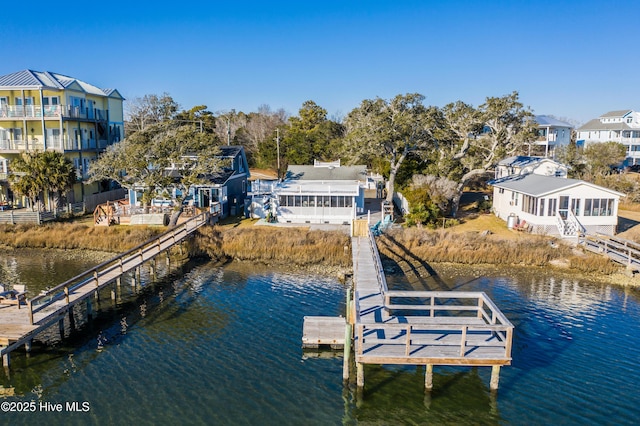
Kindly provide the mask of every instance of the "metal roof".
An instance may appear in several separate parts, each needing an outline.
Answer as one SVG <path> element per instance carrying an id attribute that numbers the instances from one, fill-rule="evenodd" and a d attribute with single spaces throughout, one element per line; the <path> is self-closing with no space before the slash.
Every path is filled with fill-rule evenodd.
<path id="1" fill-rule="evenodd" d="M 361 181 L 366 181 L 366 166 L 362 165 L 333 167 L 317 167 L 310 165 L 294 165 L 288 167 L 286 177 L 289 180 L 305 180 L 328 181 L 344 180 Z"/>
<path id="2" fill-rule="evenodd" d="M 535 116 L 535 120 L 538 125 L 545 126 L 562 127 L 573 128 L 573 125 L 556 119 L 552 117 L 544 115 L 537 115 L 539 116 Z"/>
<path id="3" fill-rule="evenodd" d="M 541 157 L 523 156 L 513 156 L 504 159 L 498 162 L 498 165 L 503 166 L 519 167 L 523 167 L 530 164 L 539 163 L 546 158 Z"/>
<path id="4" fill-rule="evenodd" d="M 8 90 L 11 89 L 32 89 L 49 88 L 59 90 L 65 89 L 74 84 L 78 84 L 83 91 L 90 94 L 101 96 L 109 96 L 117 92 L 118 97 L 122 98 L 120 94 L 114 89 L 103 90 L 82 80 L 56 73 L 45 71 L 23 70 L 10 74 L 0 76 L 0 89 Z"/>
<path id="5" fill-rule="evenodd" d="M 557 192 L 569 189 L 578 186 L 584 185 L 620 196 L 626 195 L 616 191 L 580 180 L 574 179 L 546 176 L 531 174 L 513 176 L 499 181 L 495 181 L 491 183 L 493 186 L 510 190 L 535 197 L 540 197 Z"/>

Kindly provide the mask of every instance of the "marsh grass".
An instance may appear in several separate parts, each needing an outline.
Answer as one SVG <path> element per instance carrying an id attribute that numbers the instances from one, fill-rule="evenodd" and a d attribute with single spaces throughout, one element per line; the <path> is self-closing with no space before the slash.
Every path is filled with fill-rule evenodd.
<path id="1" fill-rule="evenodd" d="M 69 249 L 83 249 L 112 252 L 122 252 L 132 248 L 165 231 L 165 228 L 144 226 L 110 227 L 96 227 L 90 224 L 74 223 L 52 223 L 39 226 L 35 225 L 0 225 L 0 244 L 16 248 L 46 248 Z"/>
<path id="2" fill-rule="evenodd" d="M 321 264 L 332 266 L 346 267 L 351 265 L 350 239 L 346 234 L 336 231 L 313 231 L 297 228 L 264 228 L 260 227 L 223 229 L 219 227 L 205 227 L 198 231 L 199 235 L 196 244 L 202 252 L 213 258 L 219 258 L 223 257 L 239 260 L 305 266 Z"/>
<path id="3" fill-rule="evenodd" d="M 514 265 L 545 267 L 557 264 L 564 264 L 577 271 L 584 272 L 612 273 L 621 268 L 606 257 L 588 253 L 583 253 L 567 245 L 560 243 L 551 244 L 552 240 L 547 237 L 530 235 L 525 238 L 508 239 L 501 236 L 491 234 L 485 235 L 475 232 L 466 232 L 462 233 L 446 230 L 428 231 L 411 228 L 406 229 L 394 229 L 382 235 L 380 239 L 386 239 L 389 245 L 398 244 L 406 251 L 426 262 L 446 262 L 466 264 L 488 264 L 509 266 Z"/>

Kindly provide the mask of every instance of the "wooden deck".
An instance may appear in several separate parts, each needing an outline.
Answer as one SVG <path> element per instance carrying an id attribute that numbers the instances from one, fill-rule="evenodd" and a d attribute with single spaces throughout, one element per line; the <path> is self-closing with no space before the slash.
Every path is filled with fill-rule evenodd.
<path id="1" fill-rule="evenodd" d="M 34 337 L 57 322 L 63 321 L 66 314 L 78 303 L 85 301 L 89 304 L 96 292 L 110 285 L 114 285 L 125 273 L 134 270 L 182 241 L 196 230 L 208 222 L 209 218 L 208 213 L 203 213 L 147 242 L 91 269 L 27 301 L 26 305 L 0 305 L 0 351 L 5 367 L 9 364 L 9 353 L 21 345 L 26 345 L 28 350 Z"/>
<path id="2" fill-rule="evenodd" d="M 432 365 L 493 366 L 491 385 L 492 389 L 497 388 L 499 366 L 511 364 L 511 350 L 513 326 L 487 296 L 484 292 L 416 291 L 389 291 L 375 243 L 374 237 L 352 237 L 354 275 L 354 306 L 351 321 L 354 327 L 354 346 L 356 365 L 358 369 L 358 386 L 364 386 L 363 364 L 394 364 L 427 365 L 426 386 L 430 388 Z"/>

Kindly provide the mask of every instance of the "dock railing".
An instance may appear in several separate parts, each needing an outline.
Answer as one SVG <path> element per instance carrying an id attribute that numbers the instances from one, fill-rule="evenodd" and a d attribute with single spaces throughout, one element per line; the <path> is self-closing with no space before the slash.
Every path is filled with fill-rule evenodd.
<path id="1" fill-rule="evenodd" d="M 87 285 L 92 285 L 92 290 L 99 289 L 123 274 L 141 265 L 145 261 L 153 258 L 163 251 L 181 241 L 200 227 L 208 222 L 209 212 L 204 212 L 175 227 L 161 235 L 92 268 L 54 287 L 27 301 L 29 312 L 30 323 L 34 325 L 34 314 L 43 310 L 61 300 L 66 302 L 59 309 L 65 309 L 71 302 L 70 295 L 76 290 Z M 89 290 L 80 297 L 73 300 L 76 302 L 90 296 L 94 292 Z"/>
<path id="2" fill-rule="evenodd" d="M 500 358 L 510 361 L 514 326 L 484 292 L 403 291 L 389 291 L 384 293 L 384 309 L 390 312 L 402 313 L 402 315 L 392 315 L 390 320 L 383 322 L 361 322 L 359 300 L 356 294 L 356 334 L 358 341 L 358 355 L 363 355 L 364 345 L 405 345 L 405 356 L 410 358 L 413 348 L 420 346 L 459 346 L 459 357 L 464 357 L 470 348 L 491 347 L 503 348 Z M 390 303 L 404 299 L 409 303 Z M 481 333 L 484 338 L 476 338 Z"/>
<path id="3" fill-rule="evenodd" d="M 602 234 L 591 235 L 589 234 L 584 234 L 579 237 L 579 244 L 590 251 L 606 255 L 618 263 L 635 270 L 640 270 L 640 243 L 613 236 Z"/>
<path id="4" fill-rule="evenodd" d="M 373 252 L 374 258 L 374 266 L 376 270 L 376 273 L 380 288 L 380 290 L 384 293 L 388 292 L 388 288 L 384 271 L 381 261 L 380 255 L 375 241 L 375 237 L 373 233 L 370 228 L 368 229 L 369 243 L 371 246 Z"/>

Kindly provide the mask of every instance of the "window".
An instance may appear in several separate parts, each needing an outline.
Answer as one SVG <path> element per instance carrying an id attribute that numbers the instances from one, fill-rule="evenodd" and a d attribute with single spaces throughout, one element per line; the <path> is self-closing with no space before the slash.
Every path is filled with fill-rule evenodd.
<path id="1" fill-rule="evenodd" d="M 586 199 L 585 203 L 583 216 L 612 216 L 613 212 L 614 203 L 614 199 L 596 199 Z"/>
<path id="2" fill-rule="evenodd" d="M 499 194 L 503 194 L 504 192 L 504 188 L 499 188 Z"/>
<path id="3" fill-rule="evenodd" d="M 580 199 L 576 199 L 574 197 L 571 201 L 571 210 L 576 216 L 580 215 Z"/>
<path id="4" fill-rule="evenodd" d="M 557 199 L 553 198 L 550 198 L 548 201 L 548 206 L 547 215 L 550 216 L 555 216 L 556 214 L 557 203 Z"/>
<path id="5" fill-rule="evenodd" d="M 540 216 L 544 216 L 545 214 L 545 199 L 543 198 L 541 199 L 540 200 L 540 206 L 539 213 L 540 211 Z"/>
<path id="6" fill-rule="evenodd" d="M 53 96 L 49 97 L 44 97 L 43 100 L 43 105 L 46 106 L 52 106 L 59 105 L 59 99 L 61 99 L 57 96 Z"/>

